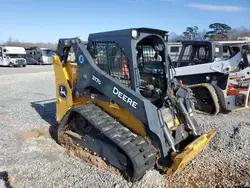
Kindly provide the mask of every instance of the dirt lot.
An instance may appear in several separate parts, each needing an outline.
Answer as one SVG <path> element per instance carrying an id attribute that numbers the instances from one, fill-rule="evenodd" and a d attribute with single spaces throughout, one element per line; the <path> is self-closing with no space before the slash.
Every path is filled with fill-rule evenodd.
<path id="1" fill-rule="evenodd" d="M 0 103 L 0 144 L 1 148 L 0 159 L 0 187 L 91 187 L 187 187 L 237 187 L 250 186 L 250 110 L 246 110 L 227 114 L 221 114 L 215 117 L 201 115 L 197 115 L 197 120 L 205 130 L 216 129 L 217 134 L 207 148 L 187 166 L 181 173 L 174 177 L 170 177 L 162 175 L 155 171 L 148 172 L 141 181 L 134 184 L 129 183 L 119 176 L 103 169 L 92 166 L 76 157 L 70 155 L 51 138 L 48 130 L 52 127 L 55 122 L 55 84 L 52 69 L 53 66 L 34 66 L 35 68 L 28 66 L 26 72 L 23 68 L 10 70 L 6 68 L 0 68 L 0 80 L 1 78 L 0 89 L 1 94 Z M 13 70 L 25 72 L 13 75 Z M 28 74 L 27 71 L 34 72 Z"/>

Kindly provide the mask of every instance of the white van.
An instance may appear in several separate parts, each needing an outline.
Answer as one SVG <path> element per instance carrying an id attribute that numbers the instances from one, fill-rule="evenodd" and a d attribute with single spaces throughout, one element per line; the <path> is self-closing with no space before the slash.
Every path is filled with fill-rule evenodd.
<path id="1" fill-rule="evenodd" d="M 42 58 L 43 64 L 52 64 L 53 62 L 53 51 L 51 49 L 47 48 L 40 48 L 42 52 Z"/>
<path id="2" fill-rule="evenodd" d="M 26 54 L 25 48 L 21 47 L 7 46 L 0 46 L 0 66 L 20 67 L 25 67 L 27 63 L 26 61 L 27 60 L 23 58 L 22 55 Z"/>

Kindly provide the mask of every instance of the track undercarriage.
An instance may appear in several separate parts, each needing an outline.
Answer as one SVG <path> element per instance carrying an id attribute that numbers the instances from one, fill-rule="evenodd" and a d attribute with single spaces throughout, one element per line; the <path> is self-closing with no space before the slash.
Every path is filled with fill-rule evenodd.
<path id="1" fill-rule="evenodd" d="M 100 108 L 92 103 L 88 103 L 80 107 L 77 107 L 80 113 L 76 113 L 70 117 L 68 123 L 62 121 L 59 125 L 58 130 L 58 142 L 71 151 L 78 150 L 77 156 L 92 163 L 99 163 L 95 165 L 100 165 L 116 173 L 118 172 L 112 167 L 104 164 L 105 162 L 109 163 L 121 172 L 124 176 L 132 181 L 136 181 L 144 175 L 146 171 L 154 168 L 155 162 L 155 155 L 152 146 L 142 137 L 132 133 L 132 132 L 105 112 Z M 85 151 L 85 154 L 78 151 L 80 150 Z M 89 155 L 91 154 L 95 156 L 94 158 Z"/>
<path id="2" fill-rule="evenodd" d="M 220 101 L 216 92 L 216 91 L 212 85 L 207 83 L 203 83 L 199 84 L 190 85 L 186 86 L 189 87 L 193 92 L 195 96 L 196 102 L 195 107 L 197 111 L 201 113 L 217 115 L 221 110 L 221 106 Z"/>
<path id="3" fill-rule="evenodd" d="M 70 117 L 66 114 L 58 126 L 58 140 L 61 145 L 67 149 L 70 155 L 75 155 L 81 159 L 96 166 L 122 176 L 129 181 L 135 182 L 141 179 L 148 170 L 156 169 L 165 174 L 174 175 L 194 157 L 194 153 L 198 153 L 209 141 L 214 135 L 216 131 L 211 131 L 196 138 L 189 138 L 194 141 L 192 142 L 187 141 L 178 145 L 181 152 L 174 153 L 170 158 L 159 158 L 156 150 L 147 139 L 135 134 L 125 127 L 111 116 L 93 103 L 89 102 L 84 105 L 77 107 L 73 107 L 78 113 L 73 113 Z"/>

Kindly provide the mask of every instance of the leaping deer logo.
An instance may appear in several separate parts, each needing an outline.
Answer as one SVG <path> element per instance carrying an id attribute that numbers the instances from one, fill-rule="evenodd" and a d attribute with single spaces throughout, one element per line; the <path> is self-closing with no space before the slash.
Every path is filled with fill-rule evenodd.
<path id="1" fill-rule="evenodd" d="M 64 85 L 60 85 L 59 88 L 59 94 L 61 98 L 66 99 L 67 98 L 67 94 L 66 87 Z"/>

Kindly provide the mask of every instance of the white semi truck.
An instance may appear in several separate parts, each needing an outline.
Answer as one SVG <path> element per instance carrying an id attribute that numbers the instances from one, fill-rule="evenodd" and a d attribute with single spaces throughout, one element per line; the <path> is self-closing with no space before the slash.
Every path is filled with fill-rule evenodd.
<path id="1" fill-rule="evenodd" d="M 27 53 L 23 47 L 5 46 L 0 46 L 0 66 L 20 67 L 25 67 L 27 63 L 25 59 L 21 56 Z"/>

